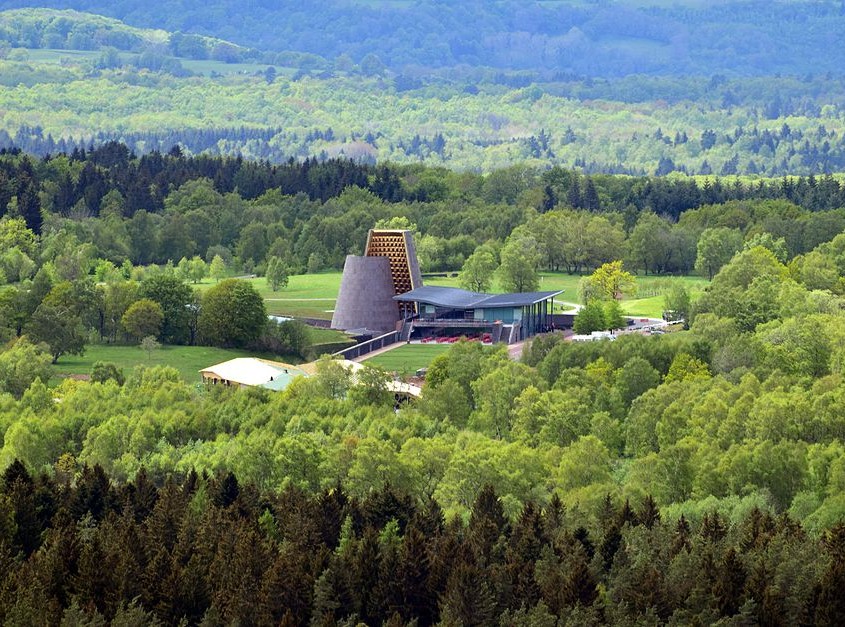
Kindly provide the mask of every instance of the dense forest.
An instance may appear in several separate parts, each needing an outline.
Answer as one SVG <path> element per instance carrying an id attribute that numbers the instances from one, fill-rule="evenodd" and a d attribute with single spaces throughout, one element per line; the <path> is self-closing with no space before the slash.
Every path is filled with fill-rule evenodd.
<path id="1" fill-rule="evenodd" d="M 67 466 L 54 477 L 32 476 L 17 462 L 3 473 L 0 495 L 5 526 L 0 527 L 0 620 L 7 624 L 126 625 L 198 624 L 203 625 L 498 625 L 507 626 L 628 624 L 637 623 L 702 624 L 837 625 L 845 618 L 841 594 L 845 528 L 839 524 L 822 538 L 809 537 L 793 519 L 752 509 L 733 522 L 713 512 L 696 521 L 663 518 L 650 498 L 634 505 L 605 499 L 594 527 L 580 526 L 558 499 L 542 507 L 529 501 L 514 520 L 507 517 L 491 486 L 484 487 L 472 504 L 467 521 L 445 519 L 437 501 L 420 499 L 387 485 L 361 499 L 350 495 L 339 485 L 312 495 L 293 487 L 269 493 L 226 473 L 200 477 L 191 471 L 183 479 L 157 483 L 142 470 L 133 481 L 116 487 L 99 466 L 81 468 L 72 482 Z"/>
<path id="2" fill-rule="evenodd" d="M 43 157 L 117 139 L 138 153 L 165 152 L 177 144 L 191 154 L 210 153 L 283 163 L 290 159 L 347 157 L 363 162 L 428 163 L 481 173 L 524 162 L 540 168 L 554 164 L 588 173 L 778 176 L 833 173 L 845 169 L 844 83 L 836 56 L 841 47 L 830 41 L 823 57 L 802 49 L 838 32 L 839 10 L 834 3 L 730 3 L 704 8 L 629 8 L 602 4 L 539 4 L 532 10 L 560 24 L 583 12 L 601 24 L 598 37 L 616 69 L 594 72 L 570 66 L 546 51 L 538 64 L 463 57 L 405 63 L 395 53 L 383 60 L 377 53 L 348 51 L 323 57 L 310 51 L 265 48 L 246 19 L 235 23 L 247 29 L 250 49 L 222 39 L 185 32 L 193 9 L 181 6 L 181 25 L 172 30 L 143 29 L 95 14 L 43 9 L 0 11 L 0 133 L 0 148 L 19 148 Z M 452 18 L 477 33 L 480 27 L 462 12 L 485 10 L 487 28 L 504 28 L 484 41 L 499 52 L 512 45 L 537 53 L 541 49 L 524 41 L 539 18 L 520 5 L 521 26 L 510 23 L 509 3 L 422 4 L 323 3 L 303 11 L 288 11 L 283 22 L 266 21 L 276 34 L 319 11 L 347 13 L 336 21 L 322 15 L 313 23 L 328 28 L 370 12 L 390 21 L 391 12 L 431 12 L 432 20 Z M 662 55 L 632 36 L 613 36 L 616 27 L 647 35 L 671 12 L 681 12 L 657 29 L 671 31 L 677 19 L 692 24 L 687 30 L 718 46 L 696 70 L 649 66 Z M 435 50 L 436 30 L 421 37 L 399 36 L 404 44 Z M 602 51 L 572 52 L 575 60 L 602 63 Z M 669 62 L 684 65 L 684 56 L 667 43 Z M 802 33 L 794 42 L 801 52 L 788 53 L 791 28 Z M 254 14 L 277 11 L 276 7 L 250 6 Z M 110 6 L 128 20 L 126 2 Z M 778 31 L 761 39 L 752 33 L 761 28 Z M 625 56 L 626 51 L 647 62 L 644 68 Z M 426 24 L 402 18 L 403 29 Z M 379 46 L 376 36 L 366 38 L 363 45 Z M 608 19 L 620 10 L 629 19 Z M 204 16 L 217 15 L 203 4 Z M 325 44 L 325 36 L 308 40 Z"/>
<path id="3" fill-rule="evenodd" d="M 87 57 L 66 58 L 60 51 L 47 52 L 52 62 L 29 60 L 29 52 L 13 49 L 0 64 L 0 110 L 0 148 L 16 147 L 41 156 L 114 140 L 125 141 L 135 152 L 166 151 L 178 144 L 193 154 L 205 152 L 283 163 L 289 159 L 346 157 L 365 162 L 427 163 L 483 173 L 520 163 L 544 168 L 555 164 L 589 173 L 741 175 L 768 176 L 833 173 L 845 169 L 845 135 L 842 79 L 814 76 L 730 80 L 724 76 L 586 81 L 569 78 L 550 83 L 460 70 L 453 77 L 418 80 L 402 76 L 365 76 L 358 70 L 311 72 L 253 64 L 238 75 L 180 77 L 190 64 L 169 56 L 124 58 L 108 52 L 89 52 Z"/>
<path id="4" fill-rule="evenodd" d="M 153 154 L 138 158 L 118 144 L 43 160 L 7 153 L 1 161 L 11 194 L 0 227 L 8 285 L 1 289 L 6 350 L 0 354 L 2 465 L 19 458 L 33 473 L 54 472 L 58 461 L 101 466 L 117 481 L 131 480 L 142 466 L 159 480 L 173 473 L 229 471 L 267 491 L 293 485 L 312 493 L 339 483 L 360 499 L 386 482 L 419 498 L 435 497 L 449 517 L 466 513 L 484 483 L 494 484 L 511 519 L 530 501 L 545 508 L 555 495 L 588 526 L 605 494 L 639 503 L 649 494 L 666 515 L 699 518 L 706 509 L 736 518 L 754 506 L 775 516 L 787 511 L 815 535 L 842 518 L 841 476 L 845 414 L 841 411 L 845 220 L 840 187 L 833 178 L 789 178 L 752 186 L 613 176 L 585 178 L 571 171 L 504 170 L 485 177 L 414 167 L 367 166 L 343 161 L 293 163 L 280 167 L 221 158 Z M 340 263 L 346 250 L 360 251 L 367 227 L 378 222 L 415 228 L 422 259 L 466 266 L 482 251 L 505 266 L 585 271 L 623 256 L 632 267 L 655 274 L 694 268 L 713 281 L 683 313 L 689 330 L 657 337 L 627 336 L 608 343 L 572 344 L 556 334 L 533 341 L 518 364 L 500 350 L 462 342 L 430 365 L 421 402 L 396 412 L 377 369 L 356 382 L 330 361 L 321 362 L 321 372 L 281 393 L 195 388 L 168 368 L 121 373 L 104 368 L 88 383 L 69 380 L 52 389 L 43 384 L 68 337 L 117 343 L 149 333 L 170 344 L 204 342 L 241 346 L 262 339 L 263 304 L 247 283 L 223 280 L 196 302 L 190 284 L 195 263 L 205 265 L 195 238 L 205 232 L 213 263 L 268 269 L 271 258 Z M 168 189 L 162 205 L 127 211 L 120 185 L 146 180 L 146 192 Z M 131 255 L 166 245 L 184 259 L 156 268 Z M 254 303 L 254 326 L 231 325 L 215 311 L 247 311 L 227 303 Z M 241 198 L 233 182 L 245 169 L 264 182 L 252 200 Z M 441 200 L 422 202 L 408 197 L 425 180 L 440 183 Z M 677 208 L 678 216 L 652 205 L 659 197 Z M 39 207 L 40 233 L 26 227 Z M 365 186 L 343 189 L 342 177 Z M 99 215 L 86 204 L 102 197 Z M 636 198 L 652 204 L 637 209 Z M 300 248 L 309 241 L 323 248 Z"/>
<path id="5" fill-rule="evenodd" d="M 745 239 L 766 233 L 784 242 L 783 262 L 809 251 L 842 231 L 845 189 L 834 177 L 790 177 L 753 183 L 709 177 L 698 181 L 660 177 L 587 176 L 560 168 L 545 170 L 520 165 L 483 176 L 420 166 L 368 165 L 348 160 L 288 162 L 281 166 L 235 158 L 185 156 L 178 147 L 167 154 L 134 155 L 122 144 L 108 143 L 100 147 L 37 159 L 14 150 L 0 155 L 0 217 L 22 218 L 31 236 L 41 235 L 41 250 L 26 242 L 17 246 L 35 261 L 55 261 L 68 245 L 87 244 L 78 269 L 65 260 L 57 270 L 68 275 L 87 274 L 100 259 L 117 266 L 159 264 L 200 256 L 210 263 L 215 254 L 247 271 L 262 267 L 269 256 L 281 257 L 297 272 L 341 267 L 346 254 L 360 252 L 368 229 L 379 220 L 406 219 L 418 232 L 418 247 L 424 270 L 457 270 L 476 247 L 488 241 L 503 243 L 520 224 L 527 228 L 541 257 L 538 267 L 575 272 L 599 266 L 627 245 L 629 266 L 647 273 L 690 273 L 695 266 L 698 244 L 704 230 L 720 227 L 731 229 Z M 40 264 L 34 264 L 24 276 L 17 272 L 15 278 L 30 278 Z M 593 248 L 583 246 L 584 238 L 591 239 Z M 576 221 L 568 220 L 571 211 L 578 214 Z"/>
<path id="6" fill-rule="evenodd" d="M 312 65 L 328 64 L 339 57 L 399 69 L 409 67 L 438 68 L 462 65 L 554 72 L 564 71 L 591 76 L 622 76 L 630 74 L 705 75 L 724 72 L 740 76 L 840 72 L 845 62 L 839 40 L 845 21 L 840 1 L 715 2 L 527 2 L 510 0 L 503 2 L 396 2 L 340 0 L 304 5 L 295 1 L 242 3 L 231 0 L 170 2 L 154 12 L 142 1 L 110 2 L 83 0 L 3 0 L 0 8 L 45 7 L 76 10 L 118 18 L 133 26 L 223 38 L 249 48 L 304 55 Z"/>

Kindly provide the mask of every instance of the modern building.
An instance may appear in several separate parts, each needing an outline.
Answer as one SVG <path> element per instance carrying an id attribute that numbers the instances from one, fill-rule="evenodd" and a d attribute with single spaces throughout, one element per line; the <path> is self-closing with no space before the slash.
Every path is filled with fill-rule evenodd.
<path id="1" fill-rule="evenodd" d="M 369 233 L 364 256 L 349 255 L 346 259 L 337 300 L 330 327 L 362 335 L 378 335 L 397 330 L 397 325 L 407 317 L 414 314 L 413 304 L 396 302 L 392 297 L 422 286 L 422 279 L 411 232 L 406 230 L 373 229 Z"/>
<path id="2" fill-rule="evenodd" d="M 405 230 L 374 230 L 369 233 L 364 256 L 347 255 L 331 327 L 360 335 L 382 335 L 395 332 L 404 340 L 456 337 L 460 336 L 475 337 L 489 341 L 512 343 L 554 328 L 553 299 L 562 291 L 500 294 L 482 294 L 455 288 L 424 286 L 414 246 L 412 232 Z"/>
<path id="3" fill-rule="evenodd" d="M 424 286 L 394 297 L 399 302 L 413 303 L 419 314 L 411 320 L 407 339 L 422 339 L 430 337 L 462 335 L 475 336 L 488 336 L 490 341 L 512 343 L 552 329 L 553 298 L 563 292 L 558 291 L 494 294 L 484 294 L 448 287 Z"/>

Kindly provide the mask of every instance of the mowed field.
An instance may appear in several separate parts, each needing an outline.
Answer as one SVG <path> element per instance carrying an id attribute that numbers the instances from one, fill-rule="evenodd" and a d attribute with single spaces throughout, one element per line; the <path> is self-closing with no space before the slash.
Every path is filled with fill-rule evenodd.
<path id="1" fill-rule="evenodd" d="M 268 286 L 265 278 L 259 277 L 247 279 L 260 294 L 264 300 L 268 314 L 323 319 L 331 319 L 340 284 L 341 272 L 298 275 L 290 276 L 288 286 L 274 292 Z M 204 291 L 215 285 L 215 281 L 206 278 L 203 282 L 192 286 L 198 290 Z"/>
<path id="2" fill-rule="evenodd" d="M 403 375 L 411 375 L 421 368 L 427 367 L 434 358 L 448 350 L 451 344 L 407 344 L 365 360 L 369 364 L 380 367 L 388 372 Z"/>
<path id="3" fill-rule="evenodd" d="M 149 355 L 137 346 L 88 345 L 83 356 L 66 355 L 59 358 L 59 362 L 53 366 L 54 372 L 57 376 L 80 375 L 89 375 L 94 363 L 98 361 L 111 362 L 123 370 L 127 377 L 135 366 L 169 366 L 177 369 L 184 380 L 188 382 L 200 382 L 199 370 L 206 367 L 237 357 L 258 356 L 270 359 L 281 359 L 270 355 L 257 355 L 248 351 L 200 346 L 163 346 Z M 286 357 L 281 360 L 289 361 Z"/>

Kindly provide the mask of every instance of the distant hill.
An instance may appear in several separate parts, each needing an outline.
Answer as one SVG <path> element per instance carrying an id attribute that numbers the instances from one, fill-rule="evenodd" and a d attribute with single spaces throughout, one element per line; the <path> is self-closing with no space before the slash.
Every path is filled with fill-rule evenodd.
<path id="1" fill-rule="evenodd" d="M 406 72 L 462 65 L 466 66 L 609 77 L 637 74 L 660 75 L 753 75 L 827 73 L 840 74 L 845 66 L 845 46 L 841 46 L 841 35 L 845 30 L 845 12 L 842 1 L 726 1 L 720 2 L 649 0 L 544 2 L 520 0 L 486 1 L 421 0 L 416 2 L 331 0 L 304 3 L 299 0 L 207 0 L 181 0 L 152 4 L 142 0 L 0 0 L 0 9 L 41 6 L 90 12 L 117 18 L 131 26 L 222 39 L 265 52 L 312 55 L 306 59 L 313 67 L 335 64 L 362 64 L 376 71 L 383 67 Z M 74 31 L 49 35 L 54 39 L 75 37 Z M 0 40 L 10 38 L 0 29 Z"/>
<path id="2" fill-rule="evenodd" d="M 248 55 L 248 49 L 216 38 L 192 34 L 172 33 L 159 29 L 141 28 L 128 25 L 118 19 L 72 10 L 35 8 L 1 11 L 0 16 L 0 45 L 15 48 L 72 50 L 99 50 L 109 47 L 122 51 L 139 52 L 151 51 L 191 59 L 207 59 L 216 55 L 239 60 Z"/>

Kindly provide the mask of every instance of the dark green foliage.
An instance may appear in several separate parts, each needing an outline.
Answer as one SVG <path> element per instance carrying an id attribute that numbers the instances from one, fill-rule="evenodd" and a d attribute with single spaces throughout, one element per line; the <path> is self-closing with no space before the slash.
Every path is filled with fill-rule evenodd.
<path id="1" fill-rule="evenodd" d="M 123 371 L 117 367 L 114 363 L 98 361 L 94 363 L 91 373 L 91 382 L 104 383 L 109 380 L 113 380 L 119 385 L 123 385 L 125 378 Z"/>
<path id="2" fill-rule="evenodd" d="M 38 306 L 25 329 L 34 341 L 45 343 L 49 348 L 53 363 L 57 362 L 60 356 L 65 354 L 80 355 L 84 352 L 85 340 L 81 319 L 67 308 L 54 306 L 45 302 Z"/>
<path id="3" fill-rule="evenodd" d="M 191 340 L 190 327 L 190 309 L 192 302 L 192 290 L 186 283 L 174 275 L 162 273 L 148 277 L 141 284 L 141 295 L 159 304 L 164 315 L 161 327 L 160 339 L 165 342 L 176 344 L 186 344 Z"/>
<path id="4" fill-rule="evenodd" d="M 299 625 L 362 621 L 372 624 L 432 624 L 442 621 L 473 625 L 497 624 L 497 616 L 526 617 L 530 624 L 552 624 L 555 618 L 599 623 L 673 616 L 697 623 L 743 616 L 746 621 L 804 622 L 831 625 L 840 623 L 841 524 L 821 539 L 810 538 L 789 518 L 771 519 L 755 510 L 735 526 L 707 513 L 698 539 L 692 536 L 684 520 L 665 526 L 646 499 L 636 517 L 627 504 L 618 507 L 607 499 L 599 516 L 606 522 L 601 561 L 590 563 L 591 532 L 570 527 L 555 504 L 543 509 L 528 503 L 511 526 L 503 517 L 496 493 L 488 487 L 480 494 L 467 527 L 458 518 L 443 526 L 409 522 L 402 533 L 393 521 L 399 501 L 412 522 L 430 518 L 426 506 L 401 493 L 369 503 L 367 512 L 337 489 L 314 497 L 293 492 L 260 494 L 250 485 L 240 486 L 232 474 L 204 480 L 192 475 L 180 484 L 170 480 L 157 490 L 144 470 L 132 482 L 112 488 L 102 470 L 83 468 L 78 482 L 64 487 L 47 478 L 35 481 L 18 461 L 8 467 L 0 484 L 0 503 L 20 530 L 12 547 L 18 558 L 2 552 L 4 585 L 0 591 L 0 620 L 54 620 L 58 616 L 112 620 L 127 624 L 222 622 Z M 337 505 L 356 523 L 340 549 L 324 542 L 319 531 L 337 528 Z M 260 529 L 268 507 L 279 513 L 273 538 Z M 502 549 L 478 553 L 492 538 Z M 607 590 L 599 604 L 599 581 Z M 679 551 L 679 533 L 687 538 Z M 62 504 L 44 509 L 39 503 Z"/>
<path id="5" fill-rule="evenodd" d="M 202 341 L 211 345 L 226 347 L 241 347 L 258 340 L 267 324 L 267 317 L 263 299 L 251 284 L 245 281 L 234 279 L 226 279 L 216 284 L 203 295 L 198 321 L 198 328 Z"/>
<path id="6" fill-rule="evenodd" d="M 289 320 L 282 322 L 277 322 L 269 320 L 261 336 L 256 343 L 260 350 L 277 354 L 290 354 L 298 356 L 306 360 L 311 354 L 312 341 L 310 329 L 307 325 L 298 320 Z"/>

